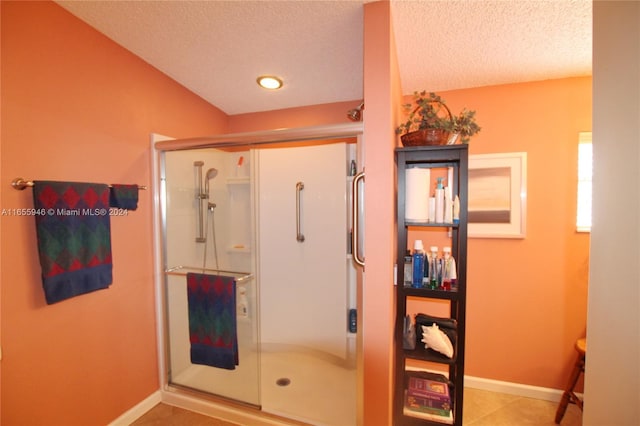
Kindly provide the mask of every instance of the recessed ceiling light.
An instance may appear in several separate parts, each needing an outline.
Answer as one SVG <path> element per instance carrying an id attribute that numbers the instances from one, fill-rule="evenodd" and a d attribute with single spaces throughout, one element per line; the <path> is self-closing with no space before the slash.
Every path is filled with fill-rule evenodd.
<path id="1" fill-rule="evenodd" d="M 257 83 L 262 87 L 266 89 L 276 90 L 282 87 L 283 83 L 281 79 L 277 77 L 273 76 L 261 76 L 257 78 Z"/>

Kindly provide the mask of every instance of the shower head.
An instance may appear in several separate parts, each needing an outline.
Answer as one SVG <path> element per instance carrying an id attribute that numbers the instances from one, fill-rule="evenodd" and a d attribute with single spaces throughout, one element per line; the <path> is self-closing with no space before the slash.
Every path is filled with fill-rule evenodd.
<path id="1" fill-rule="evenodd" d="M 362 117 L 362 111 L 364 108 L 364 102 L 359 105 L 359 107 L 352 109 L 347 112 L 347 117 L 352 121 L 361 121 Z"/>
<path id="2" fill-rule="evenodd" d="M 214 168 L 209 168 L 211 169 L 208 169 L 205 175 L 205 189 L 204 193 L 206 198 L 209 198 L 209 184 L 210 180 L 211 180 L 217 176 L 218 172 L 218 170 Z"/>
<path id="3" fill-rule="evenodd" d="M 207 170 L 205 177 L 208 180 L 212 179 L 216 177 L 218 173 L 218 170 L 214 168 L 211 168 Z"/>

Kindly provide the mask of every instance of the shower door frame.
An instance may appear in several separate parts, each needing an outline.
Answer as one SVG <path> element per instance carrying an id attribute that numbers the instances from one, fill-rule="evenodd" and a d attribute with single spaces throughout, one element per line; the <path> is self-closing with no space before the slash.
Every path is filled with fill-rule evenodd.
<path id="1" fill-rule="evenodd" d="M 155 288 L 158 353 L 158 363 L 160 382 L 160 401 L 187 409 L 196 410 L 232 421 L 251 421 L 255 424 L 273 424 L 268 421 L 269 416 L 258 410 L 247 411 L 243 404 L 225 398 L 183 388 L 170 382 L 168 344 L 168 327 L 166 315 L 167 304 L 164 289 L 167 277 L 164 267 L 166 256 L 166 228 L 166 204 L 164 199 L 165 183 L 161 178 L 163 152 L 210 148 L 224 148 L 241 146 L 256 147 L 266 144 L 347 138 L 356 138 L 356 164 L 364 164 L 363 136 L 364 127 L 362 122 L 340 124 L 229 134 L 181 139 L 173 139 L 167 136 L 151 134 L 152 189 L 154 196 L 153 222 L 155 239 L 154 246 Z M 362 395 L 363 390 L 362 351 L 362 332 L 356 334 L 356 357 L 357 395 Z M 362 274 L 358 267 L 356 290 L 357 309 L 362 313 Z M 362 414 L 360 410 L 361 406 L 358 402 L 357 423 L 361 424 Z M 358 315 L 358 330 L 362 330 L 361 324 L 362 316 Z M 360 247 L 353 247 L 355 252 Z"/>

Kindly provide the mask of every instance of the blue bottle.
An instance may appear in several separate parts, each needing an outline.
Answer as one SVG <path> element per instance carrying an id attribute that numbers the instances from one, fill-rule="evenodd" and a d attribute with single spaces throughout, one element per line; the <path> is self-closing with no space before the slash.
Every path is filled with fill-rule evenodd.
<path id="1" fill-rule="evenodd" d="M 413 273 L 412 288 L 423 288 L 423 282 L 425 262 L 425 257 L 423 245 L 422 240 L 416 240 L 414 243 L 414 250 L 412 256 L 412 263 Z"/>

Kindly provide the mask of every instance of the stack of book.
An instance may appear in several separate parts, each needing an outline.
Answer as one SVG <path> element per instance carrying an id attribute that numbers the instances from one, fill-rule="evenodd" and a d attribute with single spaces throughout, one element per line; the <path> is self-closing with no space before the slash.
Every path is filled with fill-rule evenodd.
<path id="1" fill-rule="evenodd" d="M 404 414 L 412 416 L 450 424 L 454 423 L 451 411 L 451 399 L 449 389 L 448 381 L 445 376 L 433 373 L 409 373 L 408 378 L 408 386 L 406 390 Z"/>

